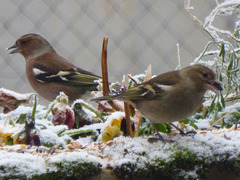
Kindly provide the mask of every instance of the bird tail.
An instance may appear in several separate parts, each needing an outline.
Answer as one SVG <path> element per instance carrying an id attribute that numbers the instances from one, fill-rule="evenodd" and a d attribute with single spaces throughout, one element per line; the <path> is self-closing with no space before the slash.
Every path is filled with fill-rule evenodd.
<path id="1" fill-rule="evenodd" d="M 98 102 L 101 101 L 109 101 L 113 100 L 116 96 L 103 96 L 101 97 L 96 98 L 90 100 L 92 101 Z"/>

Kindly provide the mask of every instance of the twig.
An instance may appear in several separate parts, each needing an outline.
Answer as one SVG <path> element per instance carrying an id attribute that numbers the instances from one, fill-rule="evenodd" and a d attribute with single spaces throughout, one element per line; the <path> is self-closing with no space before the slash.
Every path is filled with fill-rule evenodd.
<path id="1" fill-rule="evenodd" d="M 182 69 L 181 64 L 181 59 L 180 52 L 179 43 L 176 44 L 177 48 L 178 62 L 178 66 L 176 67 L 176 71 L 177 69 L 181 70 Z"/>
<path id="2" fill-rule="evenodd" d="M 102 72 L 103 90 L 103 96 L 105 96 L 109 95 L 110 90 L 109 87 L 108 75 L 107 62 L 107 49 L 108 41 L 108 37 L 104 37 L 102 47 L 101 63 Z"/>
<path id="3" fill-rule="evenodd" d="M 230 114 L 232 113 L 230 112 L 229 112 L 222 117 L 216 121 L 211 125 L 211 128 L 213 128 L 213 126 L 217 124 L 219 122 L 223 120 L 224 118 L 225 117 Z"/>
<path id="4" fill-rule="evenodd" d="M 49 114 L 52 110 L 56 102 L 58 102 L 60 100 L 60 96 L 57 96 L 55 100 L 49 104 L 48 110 L 47 111 L 44 117 L 45 120 Z"/>
<path id="5" fill-rule="evenodd" d="M 137 137 L 139 133 L 139 129 L 142 121 L 142 117 L 140 112 L 137 108 L 135 111 L 134 119 L 135 117 L 135 126 L 134 137 Z M 144 81 L 144 82 L 150 80 L 152 76 L 152 69 L 150 64 L 145 72 L 146 74 Z"/>
<path id="6" fill-rule="evenodd" d="M 200 20 L 190 12 L 190 7 L 189 9 L 190 2 L 187 0 L 185 0 L 185 2 L 184 6 L 186 11 L 191 18 L 193 18 L 193 20 L 197 22 L 203 29 L 204 31 L 208 33 L 208 34 L 211 38 L 213 41 L 217 41 L 215 39 L 209 31 L 208 31 Z"/>
<path id="7" fill-rule="evenodd" d="M 130 79 L 136 84 L 138 84 L 136 80 L 129 74 L 128 77 Z"/>
<path id="8" fill-rule="evenodd" d="M 95 114 L 98 118 L 102 120 L 103 123 L 105 120 L 101 114 L 102 113 L 100 113 L 93 108 L 88 105 L 87 103 L 83 102 L 79 103 L 84 107 L 86 108 Z"/>
<path id="9" fill-rule="evenodd" d="M 124 102 L 124 109 L 126 121 L 126 126 L 127 132 L 130 137 L 134 137 L 135 132 L 133 135 L 133 133 L 131 124 L 130 113 L 130 107 L 128 103 Z M 127 81 L 123 81 L 123 89 L 127 89 L 126 82 Z"/>
<path id="10" fill-rule="evenodd" d="M 150 80 L 152 77 L 152 69 L 151 64 L 150 64 L 145 72 L 146 76 L 145 77 L 144 82 Z"/>
<path id="11" fill-rule="evenodd" d="M 128 103 L 124 102 L 124 108 L 126 121 L 127 133 L 128 133 L 130 137 L 134 137 L 134 135 L 132 129 L 130 115 L 130 108 Z"/>
<path id="12" fill-rule="evenodd" d="M 211 41 L 209 42 L 208 42 L 203 51 L 196 59 L 195 57 L 194 63 L 197 63 L 205 54 L 208 48 L 211 44 L 215 44 L 217 42 Z"/>
<path id="13" fill-rule="evenodd" d="M 134 137 L 137 137 L 139 133 L 139 129 L 141 124 L 142 118 L 140 111 L 136 109 L 134 117 L 136 119 L 135 124 L 135 125 Z"/>
<path id="14" fill-rule="evenodd" d="M 236 95 L 233 95 L 229 97 L 225 98 L 226 103 L 227 102 L 230 102 L 235 101 L 240 99 L 240 95 L 238 94 L 234 94 Z"/>
<path id="15" fill-rule="evenodd" d="M 104 37 L 103 40 L 102 49 L 101 62 L 102 74 L 103 92 L 103 96 L 108 96 L 110 92 L 108 77 L 107 59 L 107 49 L 108 41 L 108 37 Z M 108 101 L 108 102 L 112 108 L 118 111 L 121 109 L 112 101 Z"/>

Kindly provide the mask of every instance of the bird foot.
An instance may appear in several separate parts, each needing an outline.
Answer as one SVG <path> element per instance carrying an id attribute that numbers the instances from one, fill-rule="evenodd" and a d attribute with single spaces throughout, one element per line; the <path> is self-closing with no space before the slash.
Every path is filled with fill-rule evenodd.
<path id="1" fill-rule="evenodd" d="M 156 143 L 157 141 L 161 141 L 165 144 L 166 143 L 172 143 L 176 141 L 165 139 L 158 133 L 157 132 L 157 136 L 152 136 L 147 139 L 148 142 L 151 143 Z"/>
<path id="2" fill-rule="evenodd" d="M 197 132 L 193 130 L 194 131 L 189 131 L 184 134 L 187 136 L 193 136 L 197 134 Z"/>

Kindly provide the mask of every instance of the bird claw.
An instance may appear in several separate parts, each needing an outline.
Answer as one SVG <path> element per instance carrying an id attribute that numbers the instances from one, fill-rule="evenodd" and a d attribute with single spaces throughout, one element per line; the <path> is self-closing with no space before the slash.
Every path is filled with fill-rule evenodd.
<path id="1" fill-rule="evenodd" d="M 157 141 L 161 141 L 165 144 L 166 143 L 173 143 L 176 141 L 172 140 L 165 139 L 161 136 L 162 137 L 157 136 L 159 137 L 155 136 L 151 136 L 153 137 L 150 137 L 146 140 L 150 143 L 156 143 Z"/>
<path id="2" fill-rule="evenodd" d="M 193 136 L 197 134 L 197 132 L 195 131 L 189 131 L 184 134 L 187 136 Z"/>

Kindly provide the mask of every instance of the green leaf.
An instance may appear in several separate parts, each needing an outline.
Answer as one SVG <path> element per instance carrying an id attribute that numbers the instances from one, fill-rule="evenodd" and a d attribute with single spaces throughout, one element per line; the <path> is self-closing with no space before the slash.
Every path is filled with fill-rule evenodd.
<path id="1" fill-rule="evenodd" d="M 73 138 L 74 139 L 78 139 L 80 137 L 95 136 L 97 136 L 96 132 L 90 129 L 84 130 L 77 129 L 75 130 L 71 130 L 65 131 L 59 134 L 60 137 L 66 135 L 67 135 Z"/>
<path id="2" fill-rule="evenodd" d="M 221 99 L 221 103 L 223 107 L 224 109 L 225 107 L 225 100 L 223 96 L 223 94 L 224 93 L 220 92 Z"/>
<path id="3" fill-rule="evenodd" d="M 35 95 L 34 105 L 32 110 L 32 114 L 31 115 L 34 120 L 35 117 L 36 110 L 37 104 L 37 96 Z"/>
<path id="4" fill-rule="evenodd" d="M 167 123 L 163 124 L 165 125 L 167 132 L 167 133 L 171 133 L 172 131 L 172 126 L 169 124 Z"/>
<path id="5" fill-rule="evenodd" d="M 216 105 L 215 103 L 216 97 L 216 95 L 212 101 L 211 105 L 209 107 L 209 113 L 211 113 L 214 109 Z"/>
<path id="6" fill-rule="evenodd" d="M 183 120 L 179 121 L 180 123 L 189 124 L 190 120 L 188 119 Z"/>
<path id="7" fill-rule="evenodd" d="M 221 111 L 223 109 L 220 103 L 218 101 L 217 106 L 218 111 Z"/>
<path id="8" fill-rule="evenodd" d="M 167 131 L 166 127 L 164 123 L 156 123 L 155 126 L 158 131 L 165 133 L 167 133 Z"/>
<path id="9" fill-rule="evenodd" d="M 28 114 L 20 114 L 19 118 L 17 119 L 17 123 L 21 124 L 25 124 L 26 119 L 27 115 Z"/>
<path id="10" fill-rule="evenodd" d="M 194 128 L 194 129 L 198 129 L 198 126 L 196 124 L 192 123 L 188 124 Z"/>
<path id="11" fill-rule="evenodd" d="M 223 80 L 222 73 L 220 73 L 219 76 L 219 81 L 222 81 Z"/>
<path id="12" fill-rule="evenodd" d="M 224 43 L 221 43 L 221 49 L 219 55 L 220 56 L 222 56 L 224 62 L 225 52 L 225 47 Z"/>
<path id="13" fill-rule="evenodd" d="M 9 137 L 7 143 L 9 145 L 13 145 L 13 138 L 11 137 Z"/>
<path id="14" fill-rule="evenodd" d="M 231 59 L 227 69 L 228 71 L 232 69 L 233 63 L 233 59 Z"/>

